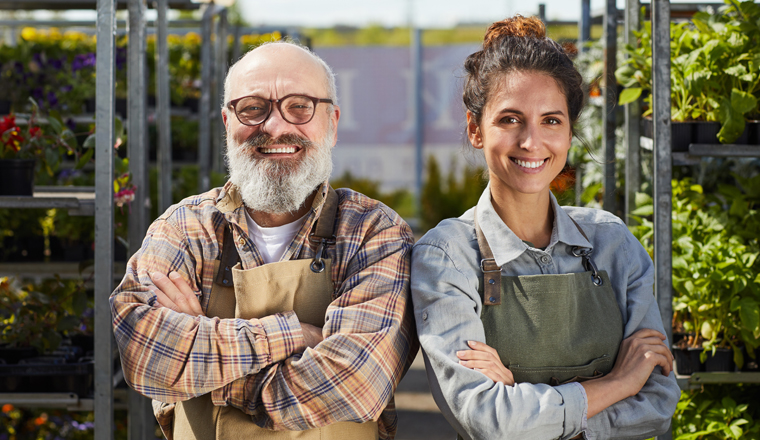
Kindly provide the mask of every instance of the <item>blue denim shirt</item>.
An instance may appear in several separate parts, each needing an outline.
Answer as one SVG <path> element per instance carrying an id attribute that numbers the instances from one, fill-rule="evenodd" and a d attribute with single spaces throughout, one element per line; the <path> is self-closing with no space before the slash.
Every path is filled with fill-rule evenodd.
<path id="1" fill-rule="evenodd" d="M 609 407 L 592 418 L 587 418 L 588 403 L 584 388 L 578 382 L 558 386 L 524 383 L 511 386 L 495 383 L 481 373 L 458 364 L 457 351 L 468 349 L 467 340 L 486 341 L 480 315 L 483 306 L 477 289 L 483 277 L 479 267 L 480 257 L 474 226 L 474 210 L 470 209 L 459 218 L 446 220 L 430 231 L 414 246 L 412 257 L 412 296 L 417 327 L 432 394 L 447 419 L 464 438 L 481 439 L 569 439 L 583 432 L 585 439 L 644 439 L 666 432 L 680 396 L 674 373 L 666 378 L 657 366 L 640 392 Z M 490 188 L 486 188 L 477 205 L 478 221 L 504 276 L 576 273 L 584 271 L 580 258 L 572 256 L 570 249 L 574 246 L 593 247 L 592 259 L 600 270 L 607 271 L 623 318 L 625 338 L 642 328 L 651 328 L 664 333 L 661 317 L 653 293 L 654 270 L 651 258 L 619 218 L 605 211 L 573 207 L 560 207 L 552 195 L 555 216 L 550 244 L 543 250 L 529 247 L 508 228 L 491 205 Z M 579 224 L 590 240 L 585 239 L 573 223 L 570 216 Z"/>

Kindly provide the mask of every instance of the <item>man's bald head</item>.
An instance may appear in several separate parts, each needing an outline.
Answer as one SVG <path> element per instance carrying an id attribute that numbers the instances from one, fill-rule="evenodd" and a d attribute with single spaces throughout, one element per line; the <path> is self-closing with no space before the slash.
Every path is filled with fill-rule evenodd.
<path id="1" fill-rule="evenodd" d="M 290 57 L 300 62 L 310 62 L 320 67 L 323 72 L 324 76 L 325 85 L 329 99 L 336 105 L 338 104 L 337 95 L 337 91 L 334 73 L 327 63 L 306 47 L 291 41 L 278 41 L 274 42 L 267 42 L 249 51 L 230 67 L 226 76 L 224 86 L 224 100 L 222 104 L 222 110 L 226 110 L 225 106 L 232 98 L 230 95 L 232 87 L 232 83 L 235 79 L 235 71 L 251 62 L 254 56 L 278 54 L 284 57 Z"/>

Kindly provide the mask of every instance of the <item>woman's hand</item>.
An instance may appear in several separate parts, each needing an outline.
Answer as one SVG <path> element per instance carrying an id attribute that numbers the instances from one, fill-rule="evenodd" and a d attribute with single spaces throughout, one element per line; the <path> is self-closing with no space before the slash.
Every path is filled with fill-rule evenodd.
<path id="1" fill-rule="evenodd" d="M 187 282 L 176 272 L 172 271 L 167 277 L 157 271 L 149 274 L 156 287 L 152 290 L 156 295 L 158 302 L 160 306 L 169 308 L 177 312 L 188 314 L 192 316 L 205 316 L 197 297 Z"/>
<path id="2" fill-rule="evenodd" d="M 653 329 L 641 329 L 625 339 L 620 345 L 615 365 L 609 374 L 599 379 L 590 380 L 582 383 L 588 396 L 588 418 L 592 417 L 613 404 L 628 397 L 636 395 L 643 387 L 656 366 L 661 366 L 663 375 L 668 376 L 672 370 L 673 358 L 671 351 L 664 343 L 666 336 Z"/>
<path id="3" fill-rule="evenodd" d="M 513 386 L 515 382 L 511 371 L 503 365 L 496 350 L 484 343 L 473 341 L 467 341 L 471 350 L 458 351 L 456 356 L 460 359 L 459 363 L 465 367 L 473 369 L 482 373 L 495 382 L 499 382 L 509 386 Z"/>
<path id="4" fill-rule="evenodd" d="M 630 396 L 637 394 L 644 385 L 656 366 L 661 366 L 663 375 L 668 376 L 673 369 L 673 356 L 671 351 L 665 344 L 666 336 L 656 330 L 648 329 L 641 329 L 625 339 L 621 343 L 616 361 L 610 376 L 622 379 Z"/>

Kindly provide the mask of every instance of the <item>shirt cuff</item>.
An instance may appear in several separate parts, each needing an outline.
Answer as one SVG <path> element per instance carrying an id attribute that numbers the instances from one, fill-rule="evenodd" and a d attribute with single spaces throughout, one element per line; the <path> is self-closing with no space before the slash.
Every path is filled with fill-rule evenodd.
<path id="1" fill-rule="evenodd" d="M 268 365 L 282 361 L 296 353 L 302 352 L 306 349 L 306 345 L 301 325 L 294 311 L 282 312 L 262 318 L 259 321 L 265 331 L 268 348 L 269 360 Z"/>
<path id="2" fill-rule="evenodd" d="M 574 382 L 554 387 L 562 395 L 565 409 L 565 421 L 562 439 L 569 439 L 574 437 L 583 432 L 584 438 L 588 438 L 586 432 L 588 427 L 587 422 L 588 400 L 584 387 L 579 382 Z"/>

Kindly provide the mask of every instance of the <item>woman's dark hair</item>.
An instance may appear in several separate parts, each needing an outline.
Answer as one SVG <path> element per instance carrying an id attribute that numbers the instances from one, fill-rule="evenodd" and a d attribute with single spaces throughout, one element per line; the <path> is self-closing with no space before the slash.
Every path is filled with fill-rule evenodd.
<path id="1" fill-rule="evenodd" d="M 492 24 L 486 32 L 482 50 L 469 55 L 465 61 L 465 79 L 463 97 L 465 107 L 472 115 L 475 122 L 479 125 L 488 99 L 495 86 L 506 74 L 517 71 L 531 71 L 543 73 L 554 79 L 565 96 L 572 127 L 576 123 L 585 103 L 585 95 L 582 77 L 575 67 L 568 54 L 562 46 L 546 36 L 545 24 L 536 17 L 527 18 L 517 15 Z"/>

